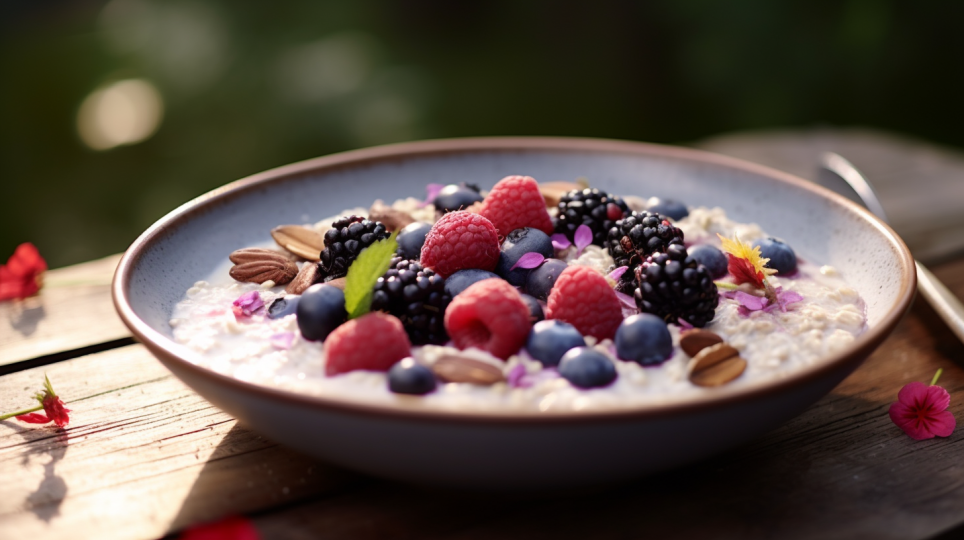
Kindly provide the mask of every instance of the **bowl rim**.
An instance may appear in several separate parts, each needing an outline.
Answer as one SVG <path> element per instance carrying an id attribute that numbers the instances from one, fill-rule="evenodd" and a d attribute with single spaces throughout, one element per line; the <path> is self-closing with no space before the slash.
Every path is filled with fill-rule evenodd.
<path id="1" fill-rule="evenodd" d="M 217 386 L 226 386 L 237 392 L 251 393 L 260 398 L 346 414 L 432 422 L 519 424 L 624 422 L 650 418 L 675 416 L 746 403 L 814 382 L 838 370 L 852 370 L 888 336 L 909 308 L 916 292 L 916 272 L 913 258 L 904 242 L 888 225 L 862 207 L 836 193 L 788 173 L 739 159 L 690 148 L 620 140 L 566 137 L 472 137 L 407 142 L 336 153 L 270 169 L 224 185 L 185 203 L 158 220 L 137 238 L 123 255 L 116 269 L 111 287 L 114 304 L 121 319 L 139 341 L 170 369 L 180 376 L 184 372 Z M 485 152 L 522 152 L 526 151 L 589 152 L 668 158 L 745 171 L 804 189 L 834 201 L 870 224 L 891 244 L 898 256 L 901 283 L 894 307 L 873 327 L 864 332 L 847 348 L 782 378 L 719 392 L 711 392 L 678 400 L 605 410 L 551 412 L 529 411 L 463 411 L 407 407 L 309 395 L 240 380 L 197 365 L 181 357 L 173 340 L 154 329 L 136 315 L 129 301 L 131 272 L 151 246 L 166 236 L 169 230 L 211 207 L 224 203 L 269 183 L 278 183 L 308 174 L 414 157 Z"/>

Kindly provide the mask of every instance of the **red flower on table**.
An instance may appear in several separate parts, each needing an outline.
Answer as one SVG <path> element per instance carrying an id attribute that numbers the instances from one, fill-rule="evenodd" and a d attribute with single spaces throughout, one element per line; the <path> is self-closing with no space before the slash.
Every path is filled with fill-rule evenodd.
<path id="1" fill-rule="evenodd" d="M 898 395 L 898 401 L 892 404 L 889 409 L 889 415 L 893 422 L 912 438 L 916 440 L 923 440 L 932 438 L 936 436 L 947 437 L 951 435 L 956 426 L 956 421 L 952 413 L 948 410 L 950 399 L 949 393 L 943 388 L 934 384 L 942 371 L 940 369 L 929 386 L 916 381 L 903 386 Z"/>
<path id="2" fill-rule="evenodd" d="M 69 412 L 61 398 L 55 393 L 49 380 L 45 374 L 45 379 L 44 390 L 34 395 L 35 399 L 41 404 L 39 406 L 8 414 L 0 415 L 0 420 L 4 420 L 11 417 L 16 417 L 16 419 L 27 423 L 42 424 L 53 422 L 59 427 L 65 427 L 69 422 Z M 43 413 L 35 412 L 43 409 Z"/>
<path id="3" fill-rule="evenodd" d="M 8 260 L 6 265 L 0 265 L 0 300 L 22 299 L 36 294 L 42 285 L 42 277 L 47 268 L 47 264 L 33 244 L 23 243 L 17 247 L 14 253 Z"/>

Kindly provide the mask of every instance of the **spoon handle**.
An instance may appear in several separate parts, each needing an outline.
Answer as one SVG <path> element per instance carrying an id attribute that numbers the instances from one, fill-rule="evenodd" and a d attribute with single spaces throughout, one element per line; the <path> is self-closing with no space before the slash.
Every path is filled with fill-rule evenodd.
<path id="1" fill-rule="evenodd" d="M 918 289 L 921 295 L 928 301 L 938 314 L 959 338 L 964 342 L 964 306 L 951 291 L 946 288 L 929 270 L 920 263 L 916 262 L 918 285 Z"/>

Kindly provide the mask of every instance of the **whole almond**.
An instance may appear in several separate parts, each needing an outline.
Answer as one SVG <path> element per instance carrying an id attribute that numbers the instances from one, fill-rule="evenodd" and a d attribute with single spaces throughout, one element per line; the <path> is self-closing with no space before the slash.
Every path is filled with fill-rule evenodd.
<path id="1" fill-rule="evenodd" d="M 451 355 L 447 355 L 437 360 L 431 368 L 438 378 L 445 382 L 468 383 L 480 385 L 491 385 L 505 380 L 502 371 L 497 367 L 488 363 L 468 358 Z"/>
<path id="2" fill-rule="evenodd" d="M 411 215 L 387 205 L 382 200 L 376 200 L 371 207 L 369 211 L 369 219 L 383 223 L 388 231 L 397 231 L 416 221 Z"/>
<path id="3" fill-rule="evenodd" d="M 334 286 L 334 287 L 338 288 L 343 291 L 345 290 L 347 281 L 345 277 L 341 277 L 325 282 L 328 285 Z"/>
<path id="4" fill-rule="evenodd" d="M 258 248 L 245 248 L 232 253 L 228 258 L 236 264 L 229 270 L 229 275 L 237 281 L 250 282 L 261 284 L 271 280 L 277 285 L 282 285 L 291 281 L 298 273 L 298 268 L 295 263 L 283 254 L 270 250 Z"/>
<path id="5" fill-rule="evenodd" d="M 724 342 L 722 337 L 710 331 L 701 329 L 693 329 L 682 332 L 680 340 L 680 346 L 687 355 L 694 358 L 699 352 L 708 347 L 720 343 Z"/>
<path id="6" fill-rule="evenodd" d="M 689 379 L 693 384 L 703 387 L 716 387 L 730 382 L 737 378 L 745 371 L 747 364 L 736 349 L 725 343 L 720 343 L 703 349 L 694 357 L 689 367 Z"/>
<path id="7" fill-rule="evenodd" d="M 580 185 L 572 182 L 558 181 L 539 183 L 539 189 L 546 203 L 547 207 L 554 207 L 558 205 L 562 196 L 573 190 L 579 190 L 584 189 Z"/>
<path id="8" fill-rule="evenodd" d="M 319 233 L 313 229 L 298 225 L 285 225 L 274 228 L 271 232 L 271 235 L 279 246 L 300 257 L 309 261 L 318 261 L 320 258 L 320 254 L 324 247 L 324 237 Z"/>
<path id="9" fill-rule="evenodd" d="M 305 290 L 318 281 L 318 264 L 310 261 L 304 264 L 296 276 L 287 286 L 285 290 L 288 294 L 297 295 L 302 294 Z"/>

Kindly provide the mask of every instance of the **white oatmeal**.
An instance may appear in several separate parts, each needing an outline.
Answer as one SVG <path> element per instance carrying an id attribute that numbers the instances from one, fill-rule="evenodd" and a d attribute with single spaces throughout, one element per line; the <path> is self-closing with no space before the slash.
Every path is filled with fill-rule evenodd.
<path id="1" fill-rule="evenodd" d="M 687 380 L 688 357 L 679 347 L 680 327 L 669 325 L 675 346 L 673 357 L 657 367 L 642 367 L 638 363 L 615 360 L 618 378 L 608 387 L 587 390 L 575 388 L 552 369 L 545 369 L 523 351 L 504 362 L 476 349 L 461 351 L 445 346 L 413 347 L 413 357 L 429 366 L 445 354 L 457 353 L 499 366 L 514 384 L 500 383 L 487 387 L 463 383 L 440 383 L 437 390 L 421 397 L 390 393 L 385 372 L 356 371 L 333 377 L 325 376 L 323 344 L 302 339 L 294 315 L 272 320 L 261 313 L 237 319 L 232 311 L 232 303 L 245 292 L 258 291 L 266 306 L 284 293 L 283 288 L 236 282 L 227 277 L 227 266 L 218 269 L 207 281 L 198 281 L 177 305 L 170 322 L 175 340 L 195 351 L 198 364 L 245 381 L 282 388 L 301 393 L 382 404 L 405 403 L 410 406 L 454 410 L 506 410 L 555 411 L 612 409 L 680 399 L 717 390 L 697 387 Z M 789 305 L 787 311 L 747 311 L 734 299 L 721 296 L 715 319 L 705 328 L 722 336 L 749 364 L 745 372 L 728 386 L 738 386 L 783 377 L 846 347 L 866 328 L 863 302 L 831 266 L 820 267 L 801 261 L 798 274 L 790 278 L 770 276 L 771 285 L 801 294 L 803 300 Z M 720 245 L 716 233 L 750 242 L 766 235 L 757 225 L 730 221 L 722 209 L 696 208 L 676 225 L 684 232 L 687 243 Z M 605 274 L 610 271 L 614 261 L 604 249 L 589 245 L 577 258 L 574 247 L 556 255 L 570 263 L 592 267 Z M 396 202 L 395 207 L 411 212 L 421 212 L 415 199 Z M 615 350 L 609 340 L 597 344 L 590 337 L 586 340 L 612 357 Z M 316 225 L 317 230 L 333 220 L 323 220 Z"/>

